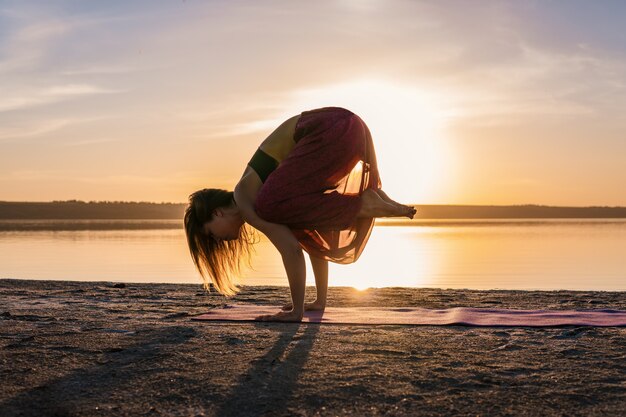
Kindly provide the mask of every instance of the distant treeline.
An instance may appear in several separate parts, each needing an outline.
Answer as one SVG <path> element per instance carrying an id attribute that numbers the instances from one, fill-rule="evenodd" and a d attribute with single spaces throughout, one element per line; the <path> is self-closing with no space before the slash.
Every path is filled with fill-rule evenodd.
<path id="1" fill-rule="evenodd" d="M 186 203 L 162 203 L 140 202 L 108 201 L 99 202 L 93 201 L 87 202 L 76 200 L 67 201 L 39 202 L 0 202 L 0 219 L 182 219 Z M 537 205 L 526 205 L 491 206 L 475 205 L 415 205 L 417 212 L 415 219 L 463 219 L 550 218 L 626 218 L 626 207 L 593 206 L 589 207 L 564 207 Z"/>
<path id="2" fill-rule="evenodd" d="M 529 205 L 509 205 L 505 206 L 477 205 L 417 205 L 417 217 L 431 219 L 503 219 L 514 218 L 518 219 L 525 218 L 626 218 L 626 207 L 611 207 L 603 206 L 581 207 L 566 207 L 550 206 L 527 204 Z"/>
<path id="3" fill-rule="evenodd" d="M 67 201 L 39 202 L 6 202 L 0 201 L 0 219 L 182 219 L 186 204 L 172 203 L 133 202 L 113 201 L 87 202 L 76 200 Z"/>

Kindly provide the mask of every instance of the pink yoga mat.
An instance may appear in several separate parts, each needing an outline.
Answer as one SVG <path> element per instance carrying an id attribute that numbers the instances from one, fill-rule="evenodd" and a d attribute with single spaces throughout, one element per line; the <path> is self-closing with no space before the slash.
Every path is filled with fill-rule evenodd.
<path id="1" fill-rule="evenodd" d="M 544 327 L 573 325 L 578 326 L 592 326 L 605 327 L 626 326 L 626 310 L 524 310 L 458 307 L 446 309 L 430 309 L 415 307 L 326 307 L 325 311 L 306 311 L 302 322 L 308 323 L 345 324 L 396 324 L 419 325 L 455 325 L 478 326 L 517 326 Z M 281 307 L 276 305 L 230 304 L 223 307 L 212 309 L 208 313 L 193 317 L 192 320 L 223 321 L 255 321 L 254 318 L 260 315 L 277 313 Z"/>

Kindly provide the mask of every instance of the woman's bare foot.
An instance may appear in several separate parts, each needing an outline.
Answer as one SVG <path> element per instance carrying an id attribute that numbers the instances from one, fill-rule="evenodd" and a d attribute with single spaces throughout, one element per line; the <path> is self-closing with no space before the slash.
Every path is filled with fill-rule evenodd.
<path id="1" fill-rule="evenodd" d="M 258 316 L 253 320 L 260 321 L 266 321 L 289 322 L 302 322 L 303 318 L 303 313 L 299 313 L 292 311 L 280 311 L 275 314 L 270 314 Z"/>
<path id="2" fill-rule="evenodd" d="M 325 304 L 317 301 L 305 303 L 304 306 L 305 307 L 305 311 L 321 311 L 325 309 Z M 289 303 L 282 307 L 282 310 L 292 310 L 292 303 Z"/>
<path id="3" fill-rule="evenodd" d="M 381 189 L 375 189 L 375 192 L 386 202 L 394 205 L 400 209 L 402 210 L 406 210 L 408 217 L 413 218 L 413 214 L 414 216 L 416 212 L 416 209 L 412 206 L 402 204 L 392 199 Z"/>
<path id="4" fill-rule="evenodd" d="M 371 189 L 366 189 L 361 193 L 362 205 L 361 209 L 357 215 L 357 217 L 367 217 L 371 218 L 376 217 L 407 217 L 412 218 L 415 213 L 415 209 L 413 207 L 388 203 L 381 198 L 375 190 Z"/>

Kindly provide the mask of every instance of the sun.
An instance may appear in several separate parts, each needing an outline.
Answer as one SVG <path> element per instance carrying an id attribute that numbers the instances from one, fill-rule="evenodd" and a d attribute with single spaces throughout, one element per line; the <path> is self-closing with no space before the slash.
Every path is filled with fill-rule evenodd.
<path id="1" fill-rule="evenodd" d="M 432 232 L 427 228 L 375 227 L 369 240 L 358 261 L 350 264 L 329 263 L 329 274 L 332 278 L 332 286 L 350 286 L 361 292 L 368 288 L 395 287 L 423 287 L 431 284 L 433 279 L 438 273 L 441 262 L 439 255 L 432 247 Z"/>
<path id="2" fill-rule="evenodd" d="M 369 288 L 372 288 L 368 285 L 364 284 L 352 284 L 352 286 L 356 291 L 361 292 L 365 291 L 366 290 Z"/>
<path id="3" fill-rule="evenodd" d="M 367 124 L 373 137 L 383 188 L 391 197 L 401 202 L 423 204 L 431 204 L 437 201 L 445 201 L 450 190 L 449 183 L 453 176 L 456 165 L 453 150 L 445 134 L 446 121 L 452 116 L 446 103 L 445 94 L 423 88 L 403 85 L 386 80 L 374 79 L 362 79 L 353 81 L 293 91 L 293 108 L 306 109 L 329 106 L 344 107 L 359 115 Z"/>

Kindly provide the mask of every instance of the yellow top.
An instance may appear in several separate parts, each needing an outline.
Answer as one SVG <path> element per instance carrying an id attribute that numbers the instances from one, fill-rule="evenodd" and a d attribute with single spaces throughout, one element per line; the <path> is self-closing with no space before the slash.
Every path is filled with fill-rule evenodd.
<path id="1" fill-rule="evenodd" d="M 288 119 L 278 127 L 260 144 L 259 148 L 279 162 L 285 159 L 295 144 L 294 137 L 296 124 L 300 116 L 299 114 Z"/>
<path id="2" fill-rule="evenodd" d="M 262 142 L 258 148 L 273 158 L 279 163 L 284 160 L 295 145 L 294 137 L 296 125 L 300 115 L 289 118 L 285 121 L 277 128 Z M 241 204 L 248 213 L 248 222 L 253 221 L 253 205 L 259 190 L 262 186 L 263 182 L 258 174 L 251 166 L 247 164 L 243 173 L 235 188 L 237 204 Z"/>

